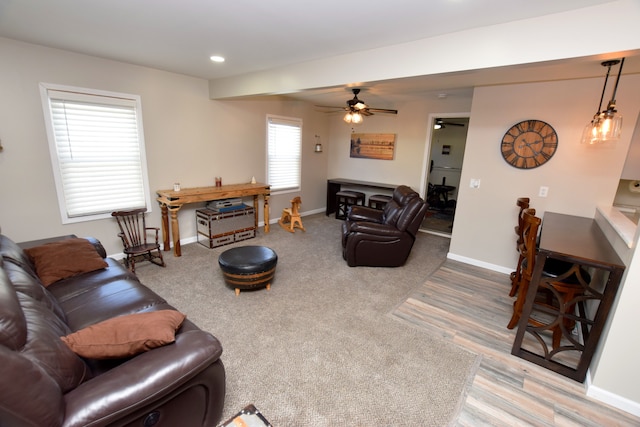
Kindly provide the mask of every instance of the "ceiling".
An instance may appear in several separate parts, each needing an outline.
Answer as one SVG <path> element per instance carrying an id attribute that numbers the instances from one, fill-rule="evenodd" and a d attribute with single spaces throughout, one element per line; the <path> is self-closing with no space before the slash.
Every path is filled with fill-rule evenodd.
<path id="1" fill-rule="evenodd" d="M 206 79 L 231 77 L 339 55 L 368 50 L 460 31 L 546 15 L 606 3 L 614 0 L 537 0 L 533 8 L 529 0 L 396 0 L 391 3 L 366 0 L 308 2 L 288 0 L 236 0 L 223 2 L 211 0 L 116 0 L 104 1 L 72 0 L 0 0 L 0 36 L 13 39 Z M 384 109 L 406 97 L 431 92 L 446 91 L 450 96 L 467 95 L 477 85 L 563 78 L 603 76 L 604 70 L 590 58 L 528 66 L 455 73 L 425 79 L 419 77 L 366 83 L 360 96 L 370 105 Z M 334 87 L 300 92 L 294 96 L 316 103 L 343 105 L 350 96 L 350 88 Z M 223 55 L 227 60 L 220 65 L 209 61 L 210 55 Z M 624 68 L 640 70 L 640 62 L 635 57 Z"/>

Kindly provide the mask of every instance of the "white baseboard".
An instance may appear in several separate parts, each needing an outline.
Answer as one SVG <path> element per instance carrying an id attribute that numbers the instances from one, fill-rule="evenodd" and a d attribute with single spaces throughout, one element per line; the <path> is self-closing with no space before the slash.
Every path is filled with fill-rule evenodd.
<path id="1" fill-rule="evenodd" d="M 587 391 L 587 396 L 628 413 L 636 416 L 640 416 L 640 403 L 631 400 L 615 394 L 594 385 L 589 385 Z"/>
<path id="2" fill-rule="evenodd" d="M 300 216 L 302 217 L 311 215 L 319 213 L 323 213 L 326 212 L 326 208 L 321 208 L 317 209 L 303 212 L 300 212 Z M 272 224 L 279 222 L 277 221 L 282 217 L 279 215 L 277 216 L 271 216 L 269 223 Z M 262 220 L 259 224 L 259 226 L 263 226 L 264 222 Z"/>
<path id="3" fill-rule="evenodd" d="M 506 267 L 488 263 L 449 252 L 446 258 L 450 259 L 490 270 L 506 274 L 510 274 L 513 270 L 513 267 Z"/>
<path id="4" fill-rule="evenodd" d="M 181 238 L 180 241 L 181 246 L 184 245 L 197 242 L 197 236 L 192 236 L 190 237 Z M 319 213 L 322 213 L 326 211 L 325 207 L 313 210 L 299 213 L 302 217 Z M 124 257 L 124 253 L 119 253 L 107 256 L 121 261 Z M 280 216 L 274 218 L 270 218 L 269 224 L 277 223 L 280 218 Z M 258 226 L 259 228 L 264 227 L 264 221 L 259 221 Z M 173 248 L 173 242 L 171 242 L 170 247 Z"/>

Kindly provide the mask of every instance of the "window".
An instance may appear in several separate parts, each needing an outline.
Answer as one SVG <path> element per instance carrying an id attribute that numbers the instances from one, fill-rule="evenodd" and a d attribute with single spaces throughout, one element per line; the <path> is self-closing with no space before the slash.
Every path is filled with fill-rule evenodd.
<path id="1" fill-rule="evenodd" d="M 296 191 L 300 190 L 301 182 L 301 137 L 302 119 L 280 117 L 267 115 L 267 181 L 270 186 L 272 191 Z"/>
<path id="2" fill-rule="evenodd" d="M 110 217 L 111 211 L 141 208 L 150 206 L 141 115 L 141 105 L 139 96 L 68 87 L 40 84 L 51 158 L 61 214 L 63 224 Z"/>

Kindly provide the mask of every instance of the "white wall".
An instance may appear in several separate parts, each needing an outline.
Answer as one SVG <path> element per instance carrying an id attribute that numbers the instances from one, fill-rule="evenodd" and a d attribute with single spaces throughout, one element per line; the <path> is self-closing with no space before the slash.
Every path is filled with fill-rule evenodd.
<path id="1" fill-rule="evenodd" d="M 397 116 L 380 114 L 370 117 L 365 117 L 362 124 L 355 126 L 348 125 L 342 119 L 342 114 L 334 115 L 330 124 L 331 144 L 328 168 L 328 178 L 343 178 L 410 186 L 418 191 L 423 185 L 422 178 L 427 140 L 427 130 L 430 112 L 445 113 L 450 112 L 469 111 L 471 103 L 470 98 L 453 98 L 441 100 L 434 96 L 426 97 L 422 100 L 405 102 L 392 107 L 398 110 Z M 354 158 L 349 157 L 351 131 L 358 133 L 396 133 L 396 148 L 394 161 L 368 159 Z"/>
<path id="2" fill-rule="evenodd" d="M 103 241 L 109 255 L 122 252 L 115 223 L 111 219 L 62 225 L 58 208 L 47 142 L 38 84 L 42 82 L 136 94 L 141 96 L 151 197 L 155 201 L 155 190 L 172 188 L 174 182 L 180 182 L 183 187 L 214 185 L 214 176 L 221 176 L 226 184 L 248 182 L 254 175 L 259 182 L 265 179 L 266 113 L 303 118 L 303 211 L 322 209 L 325 204 L 324 192 L 328 157 L 326 153 L 314 154 L 315 133 L 328 138 L 328 124 L 325 116 L 315 113 L 309 104 L 272 98 L 267 101 L 213 101 L 208 98 L 208 84 L 205 80 L 28 44 L 0 38 L 0 138 L 5 149 L 0 154 L 0 177 L 1 187 L 0 222 L 2 232 L 18 242 L 65 234 L 92 235 Z M 189 205 L 179 212 L 181 238 L 195 237 L 195 205 Z M 271 198 L 271 217 L 277 219 L 293 195 L 285 194 Z M 148 223 L 160 226 L 159 206 L 153 201 Z"/>
<path id="3" fill-rule="evenodd" d="M 476 88 L 474 95 L 457 208 L 450 250 L 456 256 L 479 260 L 508 272 L 516 263 L 517 255 L 513 245 L 513 223 L 517 210 L 514 200 L 527 195 L 539 215 L 552 211 L 594 218 L 596 205 L 612 205 L 635 123 L 631 120 L 624 121 L 622 139 L 612 148 L 582 146 L 579 141 L 584 127 L 591 118 L 602 89 L 602 79 L 581 79 L 566 81 Z M 552 125 L 558 134 L 558 150 L 547 163 L 537 168 L 528 170 L 516 169 L 505 162 L 500 153 L 500 142 L 504 134 L 513 124 L 526 119 L 540 119 Z M 621 78 L 618 94 L 618 110 L 628 118 L 637 117 L 640 105 L 636 95 L 640 89 L 640 76 L 634 75 Z M 548 198 L 538 197 L 539 186 L 549 186 Z M 471 189 L 468 184 L 472 178 L 481 179 L 480 189 Z"/>

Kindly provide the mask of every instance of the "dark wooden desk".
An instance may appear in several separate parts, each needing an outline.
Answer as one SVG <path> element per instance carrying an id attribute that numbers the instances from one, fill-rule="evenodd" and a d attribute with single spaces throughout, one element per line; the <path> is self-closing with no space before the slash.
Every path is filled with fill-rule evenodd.
<path id="1" fill-rule="evenodd" d="M 350 187 L 365 187 L 375 189 L 383 189 L 392 191 L 399 186 L 397 185 L 364 181 L 355 180 L 339 178 L 329 179 L 327 183 L 326 215 L 329 215 L 336 211 L 337 204 L 336 203 L 336 193 L 341 191 L 343 185 Z"/>
<path id="2" fill-rule="evenodd" d="M 580 382 L 584 380 L 617 292 L 625 267 L 597 224 L 594 219 L 548 212 L 543 217 L 538 254 L 532 280 L 528 292 L 512 350 L 512 354 L 559 373 Z M 550 258 L 564 260 L 574 265 L 570 271 L 575 273 L 581 266 L 591 274 L 591 283 L 581 283 L 584 290 L 582 295 L 571 301 L 565 301 L 564 307 L 573 306 L 579 308 L 577 313 L 564 312 L 560 309 L 552 309 L 546 304 L 541 304 L 535 299 L 540 288 L 552 289 L 552 281 L 570 276 L 571 272 L 554 279 L 541 277 L 545 261 Z M 574 321 L 581 334 L 575 335 L 564 327 L 562 341 L 559 348 L 553 349 L 550 342 L 551 328 L 555 325 L 564 324 L 566 319 Z M 532 316 L 539 320 L 544 319 L 546 324 L 540 327 L 534 327 L 527 320 Z"/>
<path id="3" fill-rule="evenodd" d="M 185 204 L 232 198 L 237 198 L 253 196 L 255 221 L 256 229 L 258 224 L 258 196 L 262 195 L 264 199 L 264 227 L 265 233 L 269 233 L 269 207 L 268 202 L 270 195 L 270 186 L 262 183 L 248 184 L 237 184 L 207 187 L 186 188 L 179 191 L 167 190 L 160 190 L 156 192 L 158 196 L 157 200 L 161 206 L 162 220 L 163 249 L 167 252 L 170 248 L 168 212 L 170 212 L 171 220 L 171 228 L 174 245 L 174 256 L 181 256 L 180 237 L 178 220 L 177 215 L 178 210 Z"/>

